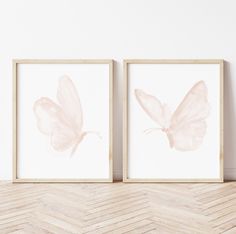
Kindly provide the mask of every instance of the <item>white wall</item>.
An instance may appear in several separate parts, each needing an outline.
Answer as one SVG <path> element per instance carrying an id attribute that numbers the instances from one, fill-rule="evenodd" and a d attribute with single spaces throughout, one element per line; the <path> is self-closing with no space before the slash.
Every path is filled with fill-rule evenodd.
<path id="1" fill-rule="evenodd" d="M 121 178 L 122 172 L 122 137 L 121 128 L 122 122 L 121 118 L 122 114 L 122 59 L 127 58 L 151 59 L 186 58 L 194 59 L 215 58 L 226 59 L 225 84 L 225 174 L 228 179 L 236 178 L 236 94 L 236 29 L 235 25 L 236 21 L 236 0 L 230 0 L 104 0 L 0 0 L 0 179 L 11 179 L 12 169 L 12 69 L 11 59 L 16 58 L 54 58 L 58 59 L 75 58 L 111 58 L 116 61 L 115 66 L 115 123 L 114 172 L 115 178 Z"/>

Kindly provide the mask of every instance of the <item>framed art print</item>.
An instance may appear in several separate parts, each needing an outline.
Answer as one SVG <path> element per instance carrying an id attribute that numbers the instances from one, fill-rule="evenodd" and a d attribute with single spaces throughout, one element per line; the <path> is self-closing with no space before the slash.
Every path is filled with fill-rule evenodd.
<path id="1" fill-rule="evenodd" d="M 124 182 L 223 182 L 223 60 L 124 60 L 124 128 L 123 161 L 124 165 L 123 178 Z"/>
<path id="2" fill-rule="evenodd" d="M 112 182 L 112 124 L 113 92 L 113 64 L 112 60 L 13 60 L 13 71 L 14 115 L 13 122 L 14 130 L 13 135 L 14 139 L 13 158 L 13 182 Z"/>

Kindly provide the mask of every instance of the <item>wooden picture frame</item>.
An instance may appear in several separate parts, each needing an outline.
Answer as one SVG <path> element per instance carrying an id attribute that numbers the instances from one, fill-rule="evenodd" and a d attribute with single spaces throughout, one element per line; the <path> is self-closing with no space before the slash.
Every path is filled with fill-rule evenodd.
<path id="1" fill-rule="evenodd" d="M 55 183 L 94 182 L 113 182 L 113 60 L 97 59 L 55 59 L 14 59 L 13 62 L 13 183 L 29 183 L 34 182 L 40 183 L 44 182 L 51 183 Z M 104 172 L 107 176 L 103 178 L 96 178 L 91 177 L 81 178 L 67 178 L 60 177 L 60 178 L 55 177 L 45 178 L 46 177 L 36 178 L 37 177 L 29 178 L 19 176 L 19 158 L 18 152 L 19 144 L 18 139 L 19 141 L 19 125 L 18 120 L 20 108 L 18 103 L 19 97 L 19 93 L 22 94 L 18 87 L 24 87 L 25 83 L 21 84 L 19 81 L 19 67 L 23 65 L 26 66 L 35 66 L 42 65 L 42 67 L 51 65 L 60 66 L 65 66 L 69 65 L 74 66 L 81 66 L 85 65 L 85 72 L 90 71 L 87 65 L 93 65 L 97 69 L 101 65 L 102 67 L 104 66 L 105 71 L 103 72 L 102 68 L 98 71 L 102 71 L 98 74 L 106 74 L 107 77 L 102 81 L 106 86 L 108 90 L 106 92 L 107 97 L 106 100 L 106 111 L 107 121 L 102 121 L 108 124 L 106 133 L 105 138 L 109 145 L 103 152 L 107 152 L 107 160 L 105 157 L 104 162 L 106 162 L 106 172 Z M 98 85 L 98 90 L 99 88 L 99 81 L 96 81 Z M 97 108 L 96 102 L 93 106 Z M 54 70 L 52 69 L 51 73 L 53 74 Z M 96 76 L 94 79 L 98 79 Z M 59 80 L 58 82 L 58 88 L 59 86 Z M 56 100 L 53 97 L 52 100 Z M 91 166 L 93 163 L 91 161 Z M 83 102 L 82 105 L 83 108 Z"/>
<path id="2" fill-rule="evenodd" d="M 224 69 L 224 61 L 216 59 L 192 60 L 185 59 L 183 60 L 170 60 L 166 59 L 162 60 L 158 59 L 145 60 L 137 59 L 130 59 L 128 60 L 124 60 L 123 65 L 124 72 L 123 91 L 123 182 L 223 182 L 223 118 L 223 91 Z M 156 125 L 147 114 L 147 109 L 141 105 L 146 105 L 144 100 L 139 95 L 139 102 L 136 94 L 136 100 L 133 92 L 133 88 L 132 84 L 135 83 L 135 77 L 142 83 L 149 82 L 149 78 L 148 75 L 153 76 L 151 71 L 146 75 L 144 71 L 148 71 L 149 67 L 145 65 L 155 66 L 170 65 L 170 69 L 174 65 L 217 65 L 220 69 L 216 68 L 216 73 L 220 76 L 218 78 L 215 92 L 219 94 L 219 99 L 216 105 L 219 116 L 219 120 L 217 123 L 219 135 L 219 145 L 216 157 L 218 161 L 217 176 L 207 178 L 203 177 L 193 177 L 189 178 L 175 177 L 139 177 L 130 175 L 130 157 L 129 153 L 130 141 L 132 133 L 129 132 L 130 122 L 135 122 L 135 119 L 129 116 L 130 112 L 129 110 L 132 106 L 137 104 L 139 113 Z M 148 87 L 154 92 L 147 94 L 141 93 L 149 98 L 149 95 L 157 95 L 151 88 L 157 84 L 155 83 L 161 84 L 160 80 L 155 76 L 152 86 Z M 145 167 L 143 161 L 139 161 L 132 171 L 133 175 L 142 174 L 135 171 L 135 168 L 140 168 Z M 173 83 L 176 88 L 181 87 L 181 80 Z M 134 147 L 139 147 L 140 141 L 132 141 L 136 143 Z M 132 129 L 138 126 L 138 122 L 136 125 L 132 124 Z M 136 101 L 130 100 L 130 95 L 134 96 L 132 98 Z M 135 72 L 135 67 L 140 69 Z M 173 81 L 175 81 L 176 77 L 173 77 Z M 138 158 L 134 154 L 133 158 Z M 130 117 L 132 121 L 128 122 Z M 138 149 L 132 151 L 138 152 Z M 132 94 L 129 93 L 131 88 Z M 129 73 L 133 72 L 133 76 Z M 146 154 L 147 158 L 150 154 Z M 152 150 L 148 151 L 152 153 Z M 130 84 L 131 80 L 133 83 Z"/>

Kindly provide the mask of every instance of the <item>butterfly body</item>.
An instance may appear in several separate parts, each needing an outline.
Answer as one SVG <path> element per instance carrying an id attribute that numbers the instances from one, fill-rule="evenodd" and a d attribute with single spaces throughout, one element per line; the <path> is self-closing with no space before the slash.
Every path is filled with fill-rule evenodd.
<path id="1" fill-rule="evenodd" d="M 166 104 L 162 104 L 156 97 L 148 94 L 138 89 L 135 90 L 135 95 L 137 100 L 142 108 L 150 118 L 160 126 L 160 128 L 154 128 L 155 130 L 158 129 L 165 133 L 166 133 L 169 143 L 170 147 L 180 151 L 187 151 L 196 150 L 201 145 L 206 132 L 207 125 L 206 124 L 206 119 L 209 113 L 209 104 L 207 98 L 207 88 L 204 81 L 200 81 L 195 84 L 185 96 L 183 100 L 172 115 Z"/>

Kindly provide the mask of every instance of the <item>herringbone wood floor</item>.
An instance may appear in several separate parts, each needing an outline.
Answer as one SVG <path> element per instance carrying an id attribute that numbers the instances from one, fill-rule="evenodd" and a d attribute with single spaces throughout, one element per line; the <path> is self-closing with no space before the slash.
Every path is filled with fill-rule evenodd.
<path id="1" fill-rule="evenodd" d="M 0 233 L 29 234 L 69 234 L 86 233 L 90 234 L 109 233 L 132 233 L 136 234 L 143 233 L 162 233 L 166 234 L 177 233 L 185 234 L 204 233 L 208 234 L 215 233 L 224 233 L 231 234 L 236 233 L 236 182 L 229 182 L 222 184 L 125 184 L 121 183 L 107 184 L 12 184 L 9 182 L 0 182 Z"/>

